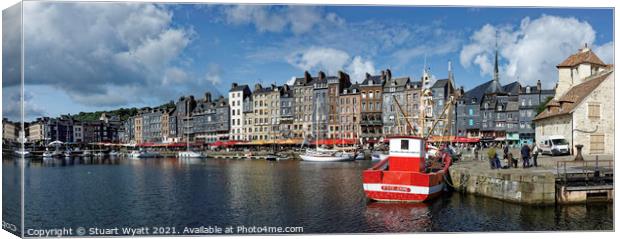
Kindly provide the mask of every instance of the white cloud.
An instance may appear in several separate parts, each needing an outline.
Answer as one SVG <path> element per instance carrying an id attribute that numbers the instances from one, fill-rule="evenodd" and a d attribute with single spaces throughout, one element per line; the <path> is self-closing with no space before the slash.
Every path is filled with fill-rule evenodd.
<path id="1" fill-rule="evenodd" d="M 17 122 L 21 119 L 20 89 L 19 86 L 13 86 L 9 87 L 2 87 L 2 116 L 8 118 L 9 120 Z M 29 91 L 24 91 L 24 116 L 26 120 L 44 116 L 48 115 L 44 108 L 36 104 L 33 100 L 34 95 Z"/>
<path id="2" fill-rule="evenodd" d="M 365 75 L 366 73 L 375 74 L 376 72 L 374 65 L 374 63 L 370 60 L 365 60 L 361 57 L 356 55 L 346 69 L 349 74 L 350 74 L 351 80 L 353 82 L 360 82 L 364 80 L 366 76 Z"/>
<path id="3" fill-rule="evenodd" d="M 221 78 L 222 70 L 220 66 L 216 64 L 210 64 L 208 67 L 208 68 L 207 72 L 205 76 L 205 80 L 209 82 L 214 85 L 218 85 L 221 84 L 222 80 Z"/>
<path id="4" fill-rule="evenodd" d="M 575 18 L 570 18 L 544 15 L 536 19 L 524 18 L 519 26 L 495 26 L 487 24 L 473 34 L 470 38 L 471 42 L 463 47 L 460 53 L 460 62 L 465 67 L 477 66 L 482 76 L 492 76 L 495 44 L 497 33 L 500 59 L 506 59 L 506 64 L 500 66 L 500 80 L 504 83 L 518 80 L 523 84 L 534 84 L 540 79 L 545 87 L 552 87 L 557 80 L 557 71 L 555 66 L 582 47 L 587 42 L 590 46 L 595 40 L 596 33 L 589 23 Z M 600 49 L 608 53 L 612 43 L 605 43 Z M 603 54 L 602 57 L 609 58 L 609 56 Z"/>
<path id="5" fill-rule="evenodd" d="M 437 34 L 439 40 L 426 44 L 420 45 L 410 48 L 406 48 L 395 51 L 392 55 L 394 58 L 398 60 L 399 66 L 407 63 L 414 59 L 426 56 L 439 56 L 448 54 L 454 52 L 458 51 L 461 41 L 456 38 L 446 36 L 444 37 L 439 37 L 442 33 Z"/>
<path id="6" fill-rule="evenodd" d="M 298 59 L 301 54 L 307 51 L 308 46 L 319 46 L 323 48 L 345 50 L 348 56 L 348 60 L 340 60 L 338 65 L 330 68 L 347 68 L 354 56 L 362 56 L 366 59 L 382 59 L 385 67 L 390 67 L 398 71 L 406 69 L 411 62 L 418 60 L 424 55 L 435 56 L 458 52 L 461 44 L 462 34 L 459 30 L 446 30 L 440 20 L 431 24 L 419 25 L 395 21 L 381 21 L 372 19 L 360 21 L 353 21 L 349 22 L 332 12 L 328 12 L 324 9 L 315 9 L 315 12 L 324 12 L 322 21 L 316 22 L 310 34 L 289 36 L 280 41 L 276 41 L 251 47 L 246 59 L 260 63 L 284 61 L 290 63 L 298 63 L 298 61 L 291 61 L 291 59 Z M 301 69 L 299 64 L 291 64 Z"/>
<path id="7" fill-rule="evenodd" d="M 614 64 L 614 46 L 613 41 L 612 41 L 599 46 L 595 46 L 593 50 L 602 61 L 608 64 Z"/>
<path id="8" fill-rule="evenodd" d="M 362 81 L 367 73 L 375 74 L 376 70 L 373 61 L 369 59 L 365 59 L 360 56 L 351 57 L 346 51 L 331 48 L 321 47 L 310 47 L 308 49 L 291 54 L 287 59 L 288 63 L 301 70 L 316 71 L 324 71 L 329 74 L 336 75 L 338 71 L 343 71 L 348 72 L 353 82 Z M 291 86 L 294 81 L 294 76 L 289 82 Z"/>
<path id="9" fill-rule="evenodd" d="M 295 76 L 292 76 L 291 79 L 289 79 L 286 83 L 287 85 L 292 86 L 294 85 L 296 78 Z"/>
<path id="10" fill-rule="evenodd" d="M 136 3 L 80 3 L 24 2 L 24 14 L 30 16 L 25 20 L 24 29 L 25 38 L 29 39 L 26 43 L 26 83 L 31 84 L 45 85 L 64 91 L 79 104 L 93 106 L 114 106 L 120 104 L 167 100 L 163 97 L 175 97 L 180 92 L 188 90 L 175 87 L 161 87 L 162 84 L 167 84 L 188 76 L 186 71 L 178 66 L 179 62 L 187 61 L 182 54 L 195 35 L 194 30 L 172 26 L 172 12 L 163 5 Z"/>
<path id="11" fill-rule="evenodd" d="M 311 31 L 314 26 L 324 19 L 321 12 L 316 7 L 304 6 L 288 6 L 287 16 L 289 21 L 291 25 L 291 29 L 293 33 L 298 34 L 305 33 Z M 332 21 L 337 20 L 332 18 Z"/>
<path id="12" fill-rule="evenodd" d="M 187 73 L 181 69 L 176 67 L 171 67 L 166 70 L 164 76 L 163 84 L 165 85 L 169 85 L 180 84 L 184 83 L 188 80 L 189 80 Z"/>
<path id="13" fill-rule="evenodd" d="M 256 5 L 250 5 L 241 4 L 237 5 L 233 5 L 225 8 L 224 11 L 227 23 L 238 24 L 253 24 L 259 31 L 263 32 L 267 31 L 272 32 L 277 32 L 282 31 L 287 24 L 285 17 L 278 14 L 273 14 L 269 12 L 268 6 Z"/>
<path id="14" fill-rule="evenodd" d="M 345 66 L 349 61 L 350 55 L 344 51 L 332 48 L 318 47 L 311 47 L 302 51 L 295 52 L 287 58 L 288 63 L 296 67 L 301 70 L 323 70 L 330 74 L 335 74 L 338 70 L 343 70 Z"/>
<path id="15" fill-rule="evenodd" d="M 224 18 L 227 23 L 238 25 L 245 25 L 249 24 L 254 26 L 260 32 L 281 32 L 288 28 L 295 34 L 302 34 L 311 31 L 314 26 L 324 21 L 335 23 L 339 23 L 343 21 L 336 16 L 328 14 L 325 17 L 318 7 L 308 6 L 279 6 L 257 5 L 240 4 L 223 7 Z"/>

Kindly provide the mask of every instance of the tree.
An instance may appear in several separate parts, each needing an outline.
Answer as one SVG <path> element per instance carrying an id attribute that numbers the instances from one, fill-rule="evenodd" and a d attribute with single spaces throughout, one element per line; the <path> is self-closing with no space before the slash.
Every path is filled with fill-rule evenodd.
<path id="1" fill-rule="evenodd" d="M 537 114 L 535 115 L 538 115 L 543 112 L 546 108 L 546 106 L 553 98 L 552 96 L 548 96 L 544 101 L 545 102 L 542 102 L 538 105 L 537 110 Z"/>

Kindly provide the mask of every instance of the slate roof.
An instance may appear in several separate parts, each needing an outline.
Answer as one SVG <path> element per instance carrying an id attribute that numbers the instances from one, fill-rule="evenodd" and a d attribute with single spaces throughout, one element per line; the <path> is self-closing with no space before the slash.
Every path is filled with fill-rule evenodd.
<path id="1" fill-rule="evenodd" d="M 582 63 L 588 63 L 600 65 L 606 65 L 592 50 L 588 49 L 584 51 L 585 50 L 581 49 L 578 52 L 570 56 L 561 63 L 555 67 L 570 67 L 578 65 Z"/>
<path id="2" fill-rule="evenodd" d="M 480 102 L 486 90 L 493 81 L 491 80 L 479 85 L 468 91 L 464 94 L 463 98 L 467 100 L 472 100 L 470 99 L 476 98 Z"/>
<path id="3" fill-rule="evenodd" d="M 369 85 L 370 82 L 372 82 L 372 85 L 382 85 L 383 83 L 382 78 L 381 80 L 381 75 L 376 75 L 368 77 L 362 81 L 361 85 L 365 86 Z"/>
<path id="4" fill-rule="evenodd" d="M 487 87 L 484 92 L 486 94 L 503 93 L 503 88 L 499 82 L 494 80 L 491 80 L 491 81 Z"/>
<path id="5" fill-rule="evenodd" d="M 441 88 L 445 87 L 448 82 L 448 79 L 440 79 L 436 81 L 431 88 Z"/>
<path id="6" fill-rule="evenodd" d="M 347 92 L 346 94 L 344 92 L 344 88 L 343 91 L 340 93 L 344 95 L 345 95 L 358 94 L 361 92 L 359 84 L 355 83 L 357 84 L 352 84 L 350 87 L 346 88 Z M 354 91 L 355 89 L 355 93 Z"/>
<path id="7" fill-rule="evenodd" d="M 399 78 L 394 78 L 386 80 L 385 87 L 391 87 L 393 83 L 396 83 L 396 87 L 401 87 L 406 85 L 410 80 L 410 78 L 408 77 L 397 77 Z"/>
<path id="8" fill-rule="evenodd" d="M 574 109 L 604 81 L 610 77 L 613 72 L 613 70 L 594 76 L 588 79 L 585 82 L 580 84 L 573 87 L 566 93 L 557 101 L 553 101 L 546 105 L 553 105 L 558 106 L 563 105 L 562 109 L 549 111 L 546 110 L 540 113 L 534 120 L 539 120 L 551 117 L 568 114 L 572 113 Z"/>
<path id="9" fill-rule="evenodd" d="M 246 84 L 242 84 L 244 85 L 237 85 L 236 87 L 232 87 L 230 91 L 230 92 L 237 91 L 242 91 L 246 88 L 250 89 L 248 88 L 250 87 Z"/>
<path id="10" fill-rule="evenodd" d="M 504 92 L 514 94 L 519 94 L 520 87 L 520 83 L 516 81 L 502 87 Z"/>
<path id="11" fill-rule="evenodd" d="M 419 88 L 423 87 L 422 86 L 422 82 L 420 81 L 410 81 L 409 84 L 411 87 L 415 87 L 417 86 Z"/>

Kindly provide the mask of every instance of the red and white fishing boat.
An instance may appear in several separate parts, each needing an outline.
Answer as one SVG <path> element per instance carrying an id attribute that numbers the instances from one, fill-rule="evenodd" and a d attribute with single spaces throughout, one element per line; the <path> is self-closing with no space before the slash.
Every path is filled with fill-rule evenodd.
<path id="1" fill-rule="evenodd" d="M 446 174 L 451 163 L 451 158 L 449 154 L 440 150 L 434 155 L 426 155 L 427 149 L 425 139 L 418 137 L 408 136 L 389 137 L 389 153 L 387 157 L 369 169 L 363 172 L 363 188 L 368 198 L 378 201 L 390 201 L 423 202 L 438 196 L 444 191 L 444 175 Z"/>

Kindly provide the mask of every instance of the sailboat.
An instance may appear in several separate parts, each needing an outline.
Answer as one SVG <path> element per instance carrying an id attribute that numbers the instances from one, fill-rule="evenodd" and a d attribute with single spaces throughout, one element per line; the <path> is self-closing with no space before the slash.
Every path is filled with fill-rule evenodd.
<path id="1" fill-rule="evenodd" d="M 307 149 L 304 154 L 300 154 L 301 159 L 305 161 L 318 162 L 333 162 L 348 161 L 352 159 L 351 155 L 345 152 L 341 152 L 336 150 L 330 150 L 319 147 L 319 140 L 320 136 L 318 124 L 317 125 L 317 140 L 315 144 L 315 150 Z M 318 102 L 317 105 L 318 107 Z"/>
<path id="2" fill-rule="evenodd" d="M 202 158 L 207 157 L 207 155 L 201 152 L 197 152 L 192 150 L 190 150 L 189 136 L 189 133 L 187 133 L 186 145 L 186 149 L 185 151 L 181 151 L 177 153 L 178 158 Z"/>

